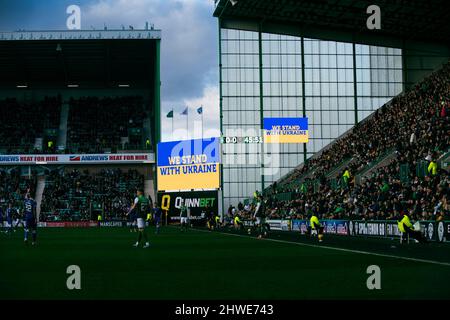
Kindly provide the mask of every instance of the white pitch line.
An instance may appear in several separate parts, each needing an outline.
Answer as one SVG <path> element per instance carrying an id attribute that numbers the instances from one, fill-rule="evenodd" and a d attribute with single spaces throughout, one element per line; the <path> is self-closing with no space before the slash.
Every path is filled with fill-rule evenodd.
<path id="1" fill-rule="evenodd" d="M 326 246 L 310 244 L 281 240 L 266 238 L 260 239 L 243 235 L 221 232 L 219 232 L 220 234 L 233 236 L 240 237 L 257 240 L 261 241 L 262 240 L 275 242 L 282 243 L 292 244 L 297 245 L 310 247 L 327 249 L 331 250 L 348 252 L 369 255 L 405 260 L 410 261 L 426 263 L 440 265 L 450 267 L 450 263 L 443 262 L 430 260 L 412 258 L 385 254 L 382 254 L 371 252 L 357 250 Z M 195 229 L 196 231 L 205 232 L 210 232 L 205 230 Z"/>

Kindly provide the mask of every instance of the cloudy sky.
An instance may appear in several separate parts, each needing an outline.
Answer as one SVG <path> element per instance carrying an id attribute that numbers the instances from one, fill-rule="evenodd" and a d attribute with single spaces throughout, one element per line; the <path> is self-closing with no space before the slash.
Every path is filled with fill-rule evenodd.
<path id="1" fill-rule="evenodd" d="M 214 8 L 214 0 L 44 0 L 0 0 L 0 31 L 13 31 L 18 29 L 33 30 L 66 30 L 66 8 L 73 3 L 81 8 L 81 29 L 103 29 L 105 23 L 111 29 L 120 29 L 122 25 L 132 25 L 136 29 L 144 28 L 146 21 L 162 31 L 161 57 L 162 139 L 166 141 L 201 137 L 203 130 L 203 137 L 219 136 L 218 39 L 217 20 L 212 15 Z M 172 135 L 172 121 L 165 116 L 173 108 L 175 116 L 173 122 L 174 132 Z M 186 116 L 180 114 L 189 106 L 188 125 L 190 129 L 186 132 Z M 203 105 L 203 129 L 200 115 L 195 110 Z"/>

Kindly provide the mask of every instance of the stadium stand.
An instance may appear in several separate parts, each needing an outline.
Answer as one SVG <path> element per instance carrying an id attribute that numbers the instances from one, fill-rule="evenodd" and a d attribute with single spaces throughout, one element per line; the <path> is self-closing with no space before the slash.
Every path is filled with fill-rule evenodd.
<path id="1" fill-rule="evenodd" d="M 19 170 L 12 169 L 10 170 L 0 170 L 0 206 L 6 209 L 9 203 L 12 203 L 14 208 L 19 209 L 23 208 L 23 199 L 28 191 L 33 198 L 35 196 L 37 176 L 33 171 L 30 176 L 26 177 L 22 176 Z"/>
<path id="2" fill-rule="evenodd" d="M 87 170 L 81 171 L 74 169 L 72 170 L 53 170 L 47 174 L 41 206 L 41 212 L 40 221 L 81 221 L 96 220 L 97 214 L 100 213 L 104 220 L 111 220 L 123 218 L 134 198 L 137 188 L 144 188 L 144 176 L 140 174 L 135 170 L 122 171 L 121 169 L 103 169 L 99 172 L 91 173 Z"/>
<path id="3" fill-rule="evenodd" d="M 144 150 L 144 146 L 142 133 L 143 125 L 143 120 L 146 116 L 144 109 L 142 97 L 130 97 L 103 98 L 89 97 L 70 100 L 70 110 L 68 124 L 68 148 L 77 153 L 115 152 L 119 149 L 134 150 Z M 122 145 L 121 138 L 128 138 L 126 143 Z"/>
<path id="4" fill-rule="evenodd" d="M 143 98 L 138 96 L 130 96 L 110 98 L 85 97 L 77 99 L 71 98 L 69 102 L 69 117 L 67 125 L 67 145 L 65 149 L 58 149 L 57 142 L 60 129 L 60 120 L 62 105 L 61 96 L 56 97 L 48 97 L 32 102 L 19 101 L 14 98 L 7 98 L 0 101 L 0 118 L 2 122 L 0 129 L 0 154 L 28 154 L 79 153 L 92 153 L 115 152 L 122 150 L 134 151 L 153 150 L 151 140 L 144 136 L 144 121 L 148 116 L 144 109 Z"/>
<path id="5" fill-rule="evenodd" d="M 52 132 L 59 127 L 59 118 L 61 107 L 61 101 L 60 97 L 47 97 L 35 103 L 20 102 L 12 98 L 0 100 L 0 117 L 2 125 L 0 127 L 0 153 L 14 154 L 21 153 L 30 153 L 53 152 L 55 150 L 48 150 L 47 140 L 52 138 Z M 42 138 L 40 146 L 35 145 L 37 138 Z"/>
<path id="6" fill-rule="evenodd" d="M 272 218 L 305 218 L 313 211 L 325 219 L 396 219 L 404 208 L 412 213 L 415 219 L 432 220 L 440 220 L 450 217 L 448 201 L 450 180 L 448 171 L 438 167 L 439 160 L 448 156 L 450 137 L 449 115 L 450 101 L 450 62 L 410 90 L 398 96 L 375 112 L 368 120 L 358 124 L 342 137 L 287 177 L 263 191 L 267 202 L 268 216 Z M 336 178 L 329 173 L 333 171 L 337 171 Z"/>

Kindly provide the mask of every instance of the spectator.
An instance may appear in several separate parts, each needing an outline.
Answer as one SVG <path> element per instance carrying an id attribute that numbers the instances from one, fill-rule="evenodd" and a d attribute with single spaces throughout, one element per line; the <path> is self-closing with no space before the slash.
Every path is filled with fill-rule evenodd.
<path id="1" fill-rule="evenodd" d="M 450 62 L 408 92 L 398 96 L 375 112 L 373 116 L 355 126 L 344 136 L 310 159 L 297 169 L 286 179 L 278 182 L 278 186 L 266 189 L 264 193 L 268 204 L 268 210 L 272 217 L 290 218 L 295 211 L 297 216 L 302 216 L 312 208 L 324 218 L 337 217 L 347 217 L 351 219 L 395 219 L 403 209 L 410 211 L 415 219 L 434 219 L 433 214 L 437 205 L 442 202 L 437 212 L 442 212 L 444 218 L 448 217 L 449 211 L 446 203 L 449 191 L 449 175 L 447 171 L 438 169 L 438 158 L 449 150 L 450 130 L 446 101 L 450 100 Z M 350 172 L 354 172 L 353 176 L 375 163 L 385 154 L 394 154 L 393 159 L 374 171 L 357 184 L 350 180 Z M 343 185 L 336 184 L 326 175 L 344 160 L 349 164 L 342 174 Z M 430 162 L 424 176 L 419 169 L 423 158 Z M 279 200 L 282 193 L 291 193 L 290 200 Z M 415 128 L 412 133 L 409 128 Z"/>

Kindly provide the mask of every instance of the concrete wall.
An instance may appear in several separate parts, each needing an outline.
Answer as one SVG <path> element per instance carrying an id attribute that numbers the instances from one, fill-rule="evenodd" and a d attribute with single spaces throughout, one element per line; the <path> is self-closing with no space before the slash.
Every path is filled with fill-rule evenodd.
<path id="1" fill-rule="evenodd" d="M 406 90 L 422 80 L 434 71 L 438 69 L 450 59 L 450 47 L 443 45 L 426 43 L 412 42 L 405 42 L 402 47 L 403 51 L 403 60 L 404 74 L 403 78 L 405 83 Z"/>
<path id="2" fill-rule="evenodd" d="M 14 97 L 21 101 L 30 101 L 39 100 L 46 96 L 56 96 L 60 93 L 64 102 L 72 97 L 77 98 L 85 96 L 114 97 L 132 95 L 139 95 L 143 96 L 145 101 L 153 104 L 153 99 L 150 99 L 148 90 L 128 88 L 88 89 L 78 88 L 56 89 L 40 89 L 23 88 L 21 89 L 4 89 L 0 90 L 0 99 L 8 97 Z"/>

